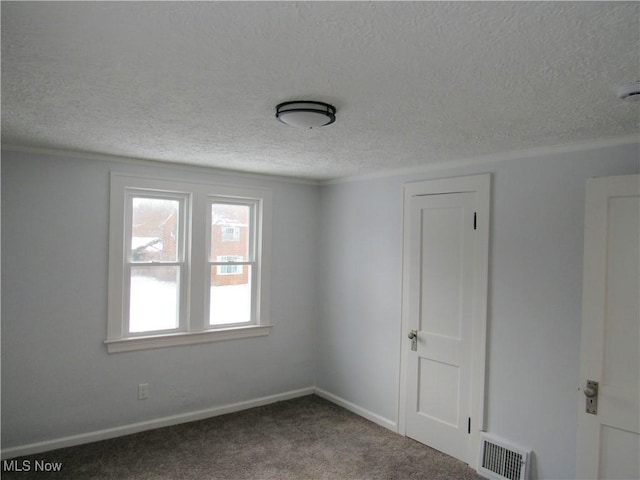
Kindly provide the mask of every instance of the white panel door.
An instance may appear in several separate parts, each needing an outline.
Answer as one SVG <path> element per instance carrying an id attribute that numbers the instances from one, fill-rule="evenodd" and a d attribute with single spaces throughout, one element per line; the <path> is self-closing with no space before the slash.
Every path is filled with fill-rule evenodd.
<path id="1" fill-rule="evenodd" d="M 592 178 L 587 184 L 584 264 L 583 311 L 581 346 L 581 363 L 577 449 L 577 477 L 585 479 L 640 479 L 640 234 L 640 178 L 637 174 L 623 177 Z M 597 397 L 597 413 L 586 413 L 586 385 L 588 380 L 598 382 Z"/>
<path id="2" fill-rule="evenodd" d="M 415 318 L 415 329 L 417 333 L 417 350 L 409 352 L 406 435 L 457 458 L 467 458 L 468 422 L 470 415 L 469 382 L 471 335 L 471 323 L 474 253 L 473 236 L 473 192 L 413 197 L 411 207 L 411 222 L 413 226 L 410 254 L 411 258 L 411 294 L 410 315 Z"/>

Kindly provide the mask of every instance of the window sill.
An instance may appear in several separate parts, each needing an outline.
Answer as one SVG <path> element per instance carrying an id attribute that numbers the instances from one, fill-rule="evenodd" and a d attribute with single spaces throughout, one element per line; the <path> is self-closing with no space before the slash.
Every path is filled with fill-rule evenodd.
<path id="1" fill-rule="evenodd" d="M 250 326 L 236 327 L 204 331 L 200 332 L 187 332 L 139 337 L 133 337 L 121 339 L 105 341 L 108 353 L 115 353 L 138 350 L 160 348 L 175 346 L 188 345 L 254 337 L 269 335 L 272 325 L 252 325 Z"/>

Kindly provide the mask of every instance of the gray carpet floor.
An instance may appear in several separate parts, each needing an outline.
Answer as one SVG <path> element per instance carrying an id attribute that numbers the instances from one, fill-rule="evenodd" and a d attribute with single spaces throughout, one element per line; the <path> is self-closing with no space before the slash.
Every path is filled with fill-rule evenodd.
<path id="1" fill-rule="evenodd" d="M 182 479 L 345 479 L 482 479 L 465 464 L 410 439 L 396 434 L 321 398 L 313 395 L 203 420 L 16 459 L 20 465 L 29 460 L 32 472 L 2 472 L 3 479 Z M 63 463 L 60 473 L 34 472 L 35 460 Z"/>

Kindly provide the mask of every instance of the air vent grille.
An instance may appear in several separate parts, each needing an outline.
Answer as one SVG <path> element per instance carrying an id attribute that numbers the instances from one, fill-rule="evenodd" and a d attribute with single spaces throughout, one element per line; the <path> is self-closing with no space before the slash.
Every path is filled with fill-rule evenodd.
<path id="1" fill-rule="evenodd" d="M 490 437 L 486 435 L 482 435 L 479 467 L 478 471 L 487 478 L 503 480 L 528 480 L 528 463 L 530 452 L 522 449 L 511 446 L 504 442 Z"/>

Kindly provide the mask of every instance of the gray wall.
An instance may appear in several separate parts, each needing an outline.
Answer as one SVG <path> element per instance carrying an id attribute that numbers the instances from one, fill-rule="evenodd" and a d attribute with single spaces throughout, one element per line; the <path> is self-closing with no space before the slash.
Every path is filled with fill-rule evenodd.
<path id="1" fill-rule="evenodd" d="M 319 198 L 318 186 L 202 173 L 202 169 L 154 167 L 8 152 L 3 152 L 2 165 L 2 447 L 7 448 L 239 402 L 314 386 L 315 361 L 316 287 L 314 271 L 318 232 L 316 224 Z M 274 193 L 271 298 L 271 322 L 275 325 L 270 335 L 265 337 L 108 355 L 102 342 L 106 339 L 109 175 L 110 170 L 179 179 L 273 188 Z M 137 401 L 137 384 L 151 383 L 151 399 Z"/>
<path id="2" fill-rule="evenodd" d="M 491 172 L 493 179 L 488 328 L 488 376 L 486 392 L 486 430 L 534 451 L 533 478 L 574 478 L 577 389 L 578 385 L 585 183 L 588 177 L 638 173 L 639 152 L 637 144 L 516 160 L 416 174 L 334 184 L 323 188 L 321 199 L 320 321 L 318 325 L 318 354 L 317 387 L 397 423 L 399 374 L 402 259 L 402 185 L 406 182 Z"/>
<path id="3" fill-rule="evenodd" d="M 638 144 L 390 177 L 318 186 L 206 173 L 201 169 L 165 167 L 3 152 L 2 170 L 2 447 L 6 448 L 243 401 L 314 385 L 396 424 L 398 408 L 402 243 L 402 186 L 405 182 L 489 172 L 493 173 L 493 184 L 488 331 L 487 430 L 535 451 L 533 478 L 572 478 L 574 474 L 579 340 L 580 336 L 584 197 L 586 178 L 638 172 Z M 108 355 L 102 343 L 106 335 L 108 188 L 109 170 L 274 188 L 274 213 L 271 318 L 275 326 L 269 337 Z M 137 383 L 152 383 L 152 398 L 137 401 Z"/>

